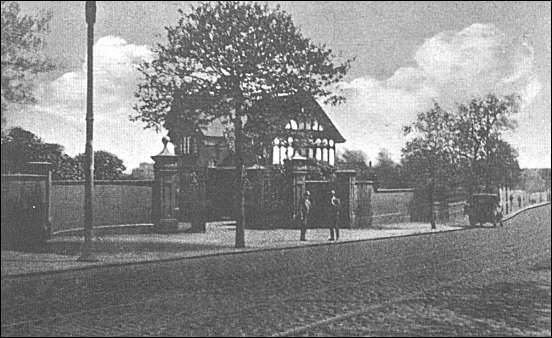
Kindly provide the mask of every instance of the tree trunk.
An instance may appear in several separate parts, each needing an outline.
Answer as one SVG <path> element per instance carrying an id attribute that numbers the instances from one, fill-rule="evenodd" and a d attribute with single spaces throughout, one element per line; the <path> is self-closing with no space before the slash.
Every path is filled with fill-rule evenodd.
<path id="1" fill-rule="evenodd" d="M 238 213 L 236 221 L 236 227 L 235 248 L 245 248 L 245 187 L 244 183 L 245 179 L 245 169 L 243 149 L 243 133 L 241 117 L 240 115 L 236 114 L 237 115 L 234 121 L 235 137 L 236 164 L 237 192 L 236 200 L 238 201 Z"/>

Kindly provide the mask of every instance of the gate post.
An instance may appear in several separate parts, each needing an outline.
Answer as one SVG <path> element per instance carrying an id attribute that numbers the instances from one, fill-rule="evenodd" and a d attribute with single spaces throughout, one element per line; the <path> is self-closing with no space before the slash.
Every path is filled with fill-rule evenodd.
<path id="1" fill-rule="evenodd" d="M 182 159 L 179 167 L 180 173 L 179 200 L 179 221 L 185 223 L 191 232 L 206 232 L 206 209 L 207 211 L 206 192 L 207 168 L 203 168 L 191 163 L 183 163 L 186 161 Z"/>
<path id="2" fill-rule="evenodd" d="M 290 205 L 290 215 L 292 216 L 291 220 L 294 221 L 298 218 L 297 217 L 301 200 L 303 197 L 306 190 L 306 178 L 308 170 L 307 163 L 307 159 L 296 156 L 287 162 L 290 165 L 292 178 L 291 183 L 292 201 Z"/>
<path id="3" fill-rule="evenodd" d="M 355 210 L 355 221 L 354 226 L 358 228 L 363 228 L 372 226 L 373 222 L 372 201 L 372 195 L 374 191 L 373 186 L 373 181 L 367 180 L 362 181 L 357 181 L 356 186 L 354 198 L 355 198 L 355 203 L 353 206 Z"/>
<path id="4" fill-rule="evenodd" d="M 356 221 L 356 217 L 355 208 L 357 197 L 355 193 L 356 174 L 356 170 L 337 170 L 336 173 L 337 177 L 337 181 L 338 187 L 337 186 L 338 193 L 342 192 L 343 196 L 337 196 L 342 198 L 342 204 L 343 216 L 341 222 L 342 222 L 341 226 L 346 226 L 350 228 L 354 225 Z"/>
<path id="5" fill-rule="evenodd" d="M 207 189 L 206 184 L 208 184 L 208 168 L 199 165 L 199 157 L 196 140 L 192 139 L 192 148 L 185 152 L 181 151 L 178 161 L 178 167 L 180 183 L 178 189 L 178 207 L 179 205 L 178 219 L 179 223 L 185 228 L 191 232 L 206 232 L 207 210 Z"/>
<path id="6" fill-rule="evenodd" d="M 51 173 L 52 163 L 48 162 L 27 162 L 26 164 L 28 173 L 33 174 L 40 175 L 45 177 L 45 189 L 44 193 L 41 197 L 41 204 L 44 209 L 42 217 L 43 217 L 43 224 L 46 231 L 46 237 L 49 239 L 51 236 L 52 223 L 51 220 L 51 194 L 52 178 Z"/>
<path id="7" fill-rule="evenodd" d="M 177 184 L 178 180 L 177 169 L 177 156 L 173 154 L 168 150 L 167 145 L 169 141 L 167 138 L 163 137 L 162 141 L 164 146 L 163 150 L 157 155 L 151 157 L 154 161 L 154 182 L 152 194 L 152 217 L 155 231 L 164 233 L 171 232 L 176 232 L 178 229 L 178 222 L 176 218 L 177 198 Z"/>

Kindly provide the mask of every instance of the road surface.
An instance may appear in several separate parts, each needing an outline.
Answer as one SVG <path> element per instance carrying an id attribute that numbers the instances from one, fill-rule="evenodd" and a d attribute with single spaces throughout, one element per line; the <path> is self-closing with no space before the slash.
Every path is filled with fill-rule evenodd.
<path id="1" fill-rule="evenodd" d="M 24 335 L 65 336 L 69 335 L 102 336 L 183 336 L 239 336 L 243 335 L 282 336 L 449 335 L 550 335 L 551 319 L 551 277 L 550 266 L 551 244 L 550 205 L 527 211 L 513 218 L 502 228 L 481 228 L 436 234 L 242 254 L 94 269 L 2 279 L 2 336 Z"/>

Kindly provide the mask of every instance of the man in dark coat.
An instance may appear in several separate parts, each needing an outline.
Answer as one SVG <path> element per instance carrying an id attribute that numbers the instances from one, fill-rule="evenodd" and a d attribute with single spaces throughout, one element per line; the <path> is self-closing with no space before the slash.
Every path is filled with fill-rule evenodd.
<path id="1" fill-rule="evenodd" d="M 339 240 L 339 225 L 340 211 L 341 203 L 340 199 L 335 196 L 335 191 L 333 190 L 331 191 L 330 206 L 331 211 L 330 228 L 329 226 L 330 232 L 330 241 L 335 240 Z"/>
<path id="2" fill-rule="evenodd" d="M 300 241 L 306 241 L 306 232 L 309 224 L 310 212 L 312 207 L 312 203 L 310 197 L 310 192 L 306 191 L 300 203 L 299 209 L 300 225 L 301 226 Z"/>

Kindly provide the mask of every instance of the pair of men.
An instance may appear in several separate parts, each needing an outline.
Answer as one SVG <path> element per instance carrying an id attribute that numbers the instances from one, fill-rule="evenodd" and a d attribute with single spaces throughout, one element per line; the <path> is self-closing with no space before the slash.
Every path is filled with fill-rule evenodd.
<path id="1" fill-rule="evenodd" d="M 330 220 L 329 224 L 330 236 L 329 241 L 339 240 L 339 221 L 340 207 L 341 203 L 340 199 L 335 196 L 335 191 L 332 189 L 329 203 L 330 213 Z M 310 223 L 310 216 L 312 209 L 312 203 L 309 191 L 306 191 L 300 205 L 299 215 L 301 223 L 300 241 L 306 241 L 306 232 L 308 227 Z"/>

